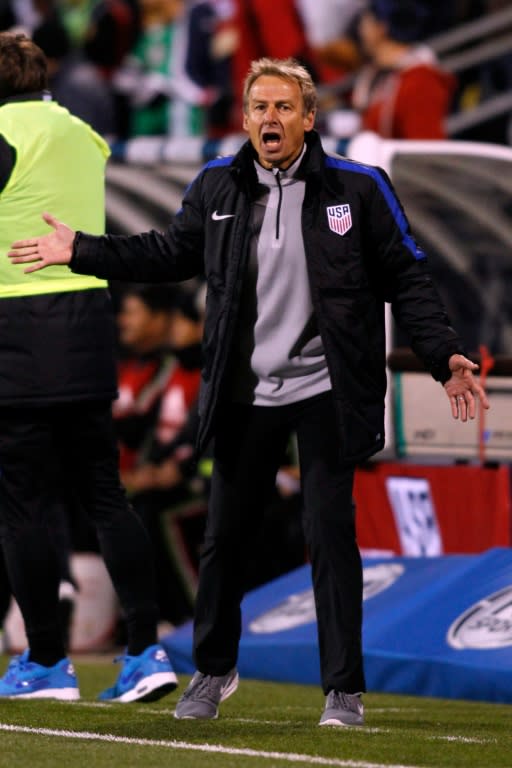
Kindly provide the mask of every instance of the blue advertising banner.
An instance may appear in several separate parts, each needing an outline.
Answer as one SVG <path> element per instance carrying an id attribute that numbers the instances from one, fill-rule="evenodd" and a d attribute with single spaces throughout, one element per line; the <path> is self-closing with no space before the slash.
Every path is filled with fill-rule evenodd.
<path id="1" fill-rule="evenodd" d="M 364 560 L 364 610 L 363 643 L 368 690 L 450 698 L 512 702 L 512 549 L 496 547 L 483 554 Z M 242 603 L 243 626 L 238 665 L 241 677 L 309 684 L 320 684 L 315 612 L 309 566 L 304 566 L 248 594 Z M 191 624 L 186 624 L 163 640 L 178 672 L 193 673 Z"/>

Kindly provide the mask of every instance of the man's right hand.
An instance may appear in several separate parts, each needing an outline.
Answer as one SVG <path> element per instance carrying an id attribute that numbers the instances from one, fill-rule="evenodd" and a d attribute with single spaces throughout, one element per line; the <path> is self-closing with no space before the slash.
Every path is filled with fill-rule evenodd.
<path id="1" fill-rule="evenodd" d="M 46 223 L 53 227 L 53 231 L 46 235 L 17 241 L 13 243 L 7 255 L 13 264 L 26 263 L 32 264 L 23 271 L 26 273 L 35 272 L 48 266 L 60 264 L 69 264 L 72 254 L 75 231 L 49 214 L 45 212 L 42 217 Z"/>

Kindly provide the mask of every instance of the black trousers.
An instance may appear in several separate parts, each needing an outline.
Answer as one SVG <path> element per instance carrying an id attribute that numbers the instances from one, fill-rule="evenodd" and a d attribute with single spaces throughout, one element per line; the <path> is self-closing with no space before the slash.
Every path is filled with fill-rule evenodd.
<path id="1" fill-rule="evenodd" d="M 330 392 L 298 403 L 280 407 L 266 407 L 231 405 L 225 410 L 215 435 L 214 464 L 210 501 L 203 548 L 200 559 L 199 582 L 194 621 L 194 651 L 196 667 L 205 674 L 223 675 L 236 664 L 241 630 L 240 604 L 244 593 L 244 566 L 250 559 L 259 555 L 251 550 L 266 498 L 271 492 L 286 444 L 292 431 L 297 434 L 303 499 L 303 526 L 311 563 L 317 618 L 322 687 L 325 693 L 332 689 L 352 693 L 365 690 L 361 637 L 362 615 L 362 565 L 355 534 L 354 506 L 352 499 L 354 468 L 343 466 L 341 461 L 332 394 Z"/>
<path id="2" fill-rule="evenodd" d="M 59 564 L 48 528 L 47 501 L 54 494 L 56 479 L 63 496 L 69 490 L 95 525 L 100 548 L 126 618 L 129 653 L 139 653 L 155 640 L 157 614 L 154 570 L 149 539 L 142 524 L 129 505 L 119 479 L 117 443 L 112 423 L 110 402 L 90 402 L 35 408 L 0 408 L 0 535 L 9 582 L 22 614 L 31 651 L 40 649 L 32 656 L 61 657 L 63 651 L 58 609 Z"/>

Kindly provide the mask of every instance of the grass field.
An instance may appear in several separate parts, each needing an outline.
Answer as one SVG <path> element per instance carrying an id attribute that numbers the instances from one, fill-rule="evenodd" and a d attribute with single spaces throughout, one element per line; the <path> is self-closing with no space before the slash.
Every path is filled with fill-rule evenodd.
<path id="1" fill-rule="evenodd" d="M 222 705 L 219 719 L 215 721 L 176 721 L 173 717 L 175 703 L 189 678 L 181 677 L 179 689 L 155 704 L 104 704 L 96 701 L 97 692 L 114 681 L 119 668 L 111 665 L 111 656 L 104 659 L 75 659 L 82 697 L 80 701 L 66 704 L 49 701 L 0 700 L 0 768 L 55 767 L 76 768 L 176 768 L 278 768 L 289 765 L 313 765 L 347 768 L 411 767 L 510 768 L 512 764 L 512 706 L 370 693 L 365 695 L 366 725 L 362 728 L 319 728 L 317 724 L 323 704 L 323 695 L 317 687 L 241 680 L 238 692 Z M 1 671 L 5 669 L 7 657 L 0 659 Z"/>

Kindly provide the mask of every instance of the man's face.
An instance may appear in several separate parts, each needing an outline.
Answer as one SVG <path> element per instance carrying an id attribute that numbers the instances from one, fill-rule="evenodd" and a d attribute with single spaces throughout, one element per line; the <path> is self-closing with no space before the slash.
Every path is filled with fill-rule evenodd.
<path id="1" fill-rule="evenodd" d="M 249 98 L 244 115 L 243 127 L 248 133 L 252 144 L 258 155 L 259 162 L 266 168 L 277 167 L 284 169 L 290 166 L 300 153 L 304 142 L 304 133 L 311 130 L 314 124 L 315 113 L 311 112 L 305 115 L 302 95 L 299 85 L 294 81 L 271 75 L 262 75 L 254 82 L 249 93 Z"/>
<path id="2" fill-rule="evenodd" d="M 119 337 L 122 344 L 137 353 L 146 353 L 157 349 L 166 343 L 169 323 L 169 313 L 150 309 L 147 304 L 137 296 L 127 294 L 123 299 L 117 319 L 119 330 Z"/>

